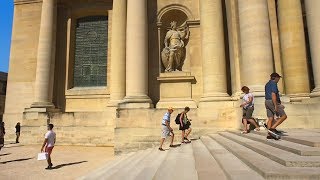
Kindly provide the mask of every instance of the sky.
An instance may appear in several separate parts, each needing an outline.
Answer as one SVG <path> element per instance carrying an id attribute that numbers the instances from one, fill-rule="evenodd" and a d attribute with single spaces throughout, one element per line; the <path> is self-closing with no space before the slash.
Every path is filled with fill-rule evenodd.
<path id="1" fill-rule="evenodd" d="M 12 30 L 13 12 L 13 0 L 0 0 L 0 71 L 4 72 L 8 72 L 9 59 L 10 55 L 11 34 Z"/>

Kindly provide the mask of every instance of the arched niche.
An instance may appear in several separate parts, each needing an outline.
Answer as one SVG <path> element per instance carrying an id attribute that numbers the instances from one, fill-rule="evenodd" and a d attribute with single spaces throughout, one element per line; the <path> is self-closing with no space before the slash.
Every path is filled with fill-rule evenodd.
<path id="1" fill-rule="evenodd" d="M 194 20 L 193 16 L 190 10 L 186 7 L 182 5 L 176 4 L 172 4 L 167 6 L 166 6 L 159 11 L 157 17 L 158 34 L 159 48 L 159 56 L 160 64 L 159 73 L 164 72 L 164 67 L 161 61 L 161 51 L 163 50 L 164 46 L 164 41 L 167 31 L 170 30 L 170 24 L 173 20 L 177 22 L 177 27 L 181 27 L 186 22 L 188 27 L 188 22 Z M 187 46 L 188 40 L 185 42 L 185 46 Z M 187 54 L 186 57 L 184 58 L 187 58 Z M 190 69 L 186 67 L 185 67 L 185 68 Z"/>

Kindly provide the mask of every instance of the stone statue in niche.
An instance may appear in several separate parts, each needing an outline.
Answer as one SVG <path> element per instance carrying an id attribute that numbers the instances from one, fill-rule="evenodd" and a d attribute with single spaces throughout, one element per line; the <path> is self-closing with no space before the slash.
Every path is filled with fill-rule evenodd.
<path id="1" fill-rule="evenodd" d="M 182 71 L 182 67 L 184 63 L 185 57 L 186 55 L 185 42 L 189 37 L 189 29 L 187 26 L 186 22 L 184 23 L 179 27 L 177 27 L 177 23 L 174 21 L 170 22 L 171 28 L 166 34 L 164 42 L 165 46 L 161 53 L 162 62 L 165 68 L 165 72 L 170 72 L 175 71 L 177 70 Z"/>

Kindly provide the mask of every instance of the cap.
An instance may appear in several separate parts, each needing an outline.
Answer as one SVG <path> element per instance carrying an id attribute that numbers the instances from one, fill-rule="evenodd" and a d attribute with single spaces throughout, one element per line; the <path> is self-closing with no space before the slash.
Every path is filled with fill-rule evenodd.
<path id="1" fill-rule="evenodd" d="M 280 78 L 283 77 L 279 75 L 279 74 L 275 72 L 271 74 L 270 77 L 273 78 L 278 78 L 276 77 Z"/>

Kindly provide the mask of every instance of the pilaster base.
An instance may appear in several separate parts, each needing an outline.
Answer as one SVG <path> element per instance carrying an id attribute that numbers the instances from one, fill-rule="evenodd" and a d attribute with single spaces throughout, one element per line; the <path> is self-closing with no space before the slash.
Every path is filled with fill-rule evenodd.
<path id="1" fill-rule="evenodd" d="M 209 93 L 211 94 L 206 94 L 201 97 L 200 102 L 207 102 L 222 101 L 230 101 L 231 99 L 231 97 L 226 93 Z"/>
<path id="2" fill-rule="evenodd" d="M 190 99 L 191 100 L 182 100 L 172 99 L 169 99 L 165 100 L 161 100 L 157 103 L 156 108 L 159 109 L 163 109 L 163 108 L 165 109 L 169 107 L 176 108 L 182 108 L 182 109 L 186 107 L 187 105 L 190 108 L 197 108 L 197 106 L 196 102 Z"/>
<path id="3" fill-rule="evenodd" d="M 149 108 L 153 108 L 153 105 L 151 99 L 147 96 L 126 96 L 123 101 L 118 104 L 119 108 Z"/>
<path id="4" fill-rule="evenodd" d="M 314 88 L 310 94 L 310 96 L 311 98 L 320 97 L 320 87 L 315 87 L 317 88 Z"/>
<path id="5" fill-rule="evenodd" d="M 288 94 L 289 98 L 290 96 L 290 101 L 293 102 L 301 102 L 303 100 L 308 99 L 310 98 L 310 94 L 308 93 L 298 93 L 294 94 Z"/>
<path id="6" fill-rule="evenodd" d="M 117 107 L 120 106 L 118 105 L 124 101 L 122 100 L 111 100 L 107 103 L 107 107 Z"/>
<path id="7" fill-rule="evenodd" d="M 54 104 L 51 102 L 35 102 L 31 104 L 31 108 L 54 108 Z"/>

